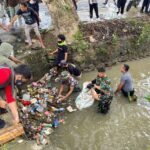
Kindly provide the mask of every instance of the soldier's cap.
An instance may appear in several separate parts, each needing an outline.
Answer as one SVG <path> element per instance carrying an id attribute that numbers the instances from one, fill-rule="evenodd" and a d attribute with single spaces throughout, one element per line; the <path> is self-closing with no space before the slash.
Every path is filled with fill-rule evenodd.
<path id="1" fill-rule="evenodd" d="M 11 44 L 4 42 L 0 45 L 0 51 L 4 51 L 11 50 L 13 51 L 13 46 Z"/>
<path id="2" fill-rule="evenodd" d="M 106 72 L 106 71 L 105 67 L 99 67 L 97 68 L 98 72 L 102 72 L 102 73 Z"/>
<path id="3" fill-rule="evenodd" d="M 64 79 L 65 79 L 70 75 L 68 71 L 64 71 L 61 73 L 61 77 Z"/>

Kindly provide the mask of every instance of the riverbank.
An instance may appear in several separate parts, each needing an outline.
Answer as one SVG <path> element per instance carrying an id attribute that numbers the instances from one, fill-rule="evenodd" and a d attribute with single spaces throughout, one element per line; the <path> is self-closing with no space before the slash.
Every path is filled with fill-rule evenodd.
<path id="1" fill-rule="evenodd" d="M 124 62 L 130 60 L 135 60 L 143 58 L 150 56 L 150 18 L 146 16 L 141 18 L 124 19 L 93 23 L 83 24 L 85 23 L 80 23 L 79 27 L 79 31 L 74 35 L 74 39 L 72 43 L 69 43 L 69 61 L 74 63 L 78 65 L 83 71 L 90 71 L 94 70 L 97 66 L 101 64 L 105 64 L 105 66 L 111 66 L 116 64 L 120 62 Z M 34 50 L 27 49 L 23 48 L 26 46 L 23 40 L 24 36 L 23 32 L 17 32 L 12 36 L 16 39 L 9 37 L 12 35 L 6 37 L 11 40 L 9 40 L 14 46 L 15 52 L 18 58 L 23 60 L 30 65 L 33 70 L 33 74 L 36 80 L 42 76 L 47 72 L 51 65 L 49 65 L 47 60 L 45 56 L 47 53 L 47 51 L 52 51 L 56 49 L 57 41 L 56 35 L 55 35 L 53 30 L 41 30 L 42 36 L 46 45 L 47 49 L 45 50 L 40 49 L 38 44 L 34 44 L 35 48 Z M 21 40 L 20 42 L 20 36 L 22 36 Z M 34 39 L 33 42 L 37 42 Z"/>

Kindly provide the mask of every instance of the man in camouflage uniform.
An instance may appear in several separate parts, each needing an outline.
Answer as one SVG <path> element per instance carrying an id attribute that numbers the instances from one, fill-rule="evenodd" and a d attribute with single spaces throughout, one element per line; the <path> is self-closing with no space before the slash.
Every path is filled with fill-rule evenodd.
<path id="1" fill-rule="evenodd" d="M 98 74 L 97 78 L 90 83 L 87 87 L 87 88 L 91 89 L 91 93 L 92 93 L 94 99 L 99 101 L 98 108 L 98 112 L 100 112 L 106 114 L 109 110 L 111 102 L 113 98 L 113 92 L 111 86 L 111 82 L 109 78 L 107 77 L 106 72 L 104 67 L 100 67 L 99 69 L 98 67 Z"/>

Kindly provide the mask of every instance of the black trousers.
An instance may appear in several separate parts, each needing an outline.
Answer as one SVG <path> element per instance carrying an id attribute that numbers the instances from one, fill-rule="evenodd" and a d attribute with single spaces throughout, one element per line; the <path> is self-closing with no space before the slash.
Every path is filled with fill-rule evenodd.
<path id="1" fill-rule="evenodd" d="M 77 5 L 76 0 L 72 0 L 74 6 L 77 11 Z"/>
<path id="2" fill-rule="evenodd" d="M 141 12 L 143 12 L 145 8 L 145 11 L 147 13 L 148 13 L 148 9 L 150 4 L 150 0 L 144 0 L 142 5 Z"/>
<path id="3" fill-rule="evenodd" d="M 127 97 L 130 95 L 131 96 L 135 95 L 134 94 L 134 90 L 133 90 L 129 92 L 127 92 L 122 89 L 123 90 L 121 90 L 124 96 Z"/>
<path id="4" fill-rule="evenodd" d="M 118 0 L 117 2 L 117 6 L 119 10 L 118 9 L 118 13 L 124 14 L 122 13 L 124 13 L 125 3 L 126 5 L 126 0 Z"/>
<path id="5" fill-rule="evenodd" d="M 90 18 L 93 18 L 93 10 L 94 10 L 97 18 L 99 18 L 98 5 L 98 3 L 93 3 L 95 4 L 89 4 L 90 10 Z"/>

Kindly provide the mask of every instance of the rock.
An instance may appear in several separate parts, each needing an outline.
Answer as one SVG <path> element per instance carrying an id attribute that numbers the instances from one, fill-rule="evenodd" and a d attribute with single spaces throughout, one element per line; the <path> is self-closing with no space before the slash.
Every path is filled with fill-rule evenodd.
<path id="1" fill-rule="evenodd" d="M 85 60 L 85 56 L 84 56 L 81 54 L 77 54 L 74 58 L 75 61 L 80 64 L 84 62 Z"/>
<path id="2" fill-rule="evenodd" d="M 89 35 L 89 39 L 91 43 L 97 42 L 96 41 L 96 40 L 93 36 L 92 34 L 90 37 Z"/>
<path id="3" fill-rule="evenodd" d="M 9 34 L 4 33 L 6 34 L 1 34 L 1 37 L 0 37 L 3 42 L 7 42 L 8 43 L 13 44 L 17 41 L 17 37 L 13 35 Z"/>
<path id="4" fill-rule="evenodd" d="M 122 29 L 124 30 L 122 31 L 126 33 L 128 30 L 126 29 Z"/>
<path id="5" fill-rule="evenodd" d="M 91 63 L 88 67 L 90 71 L 91 69 L 91 71 L 95 69 L 95 66 L 92 64 Z"/>

